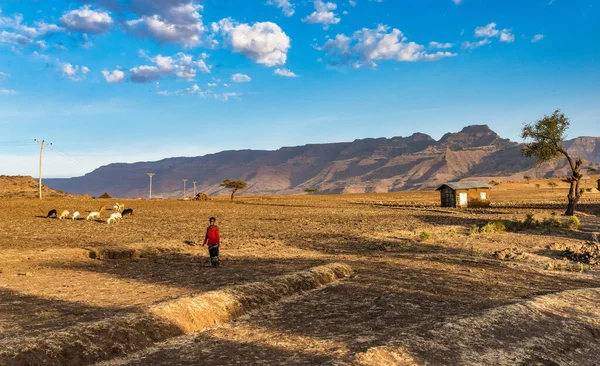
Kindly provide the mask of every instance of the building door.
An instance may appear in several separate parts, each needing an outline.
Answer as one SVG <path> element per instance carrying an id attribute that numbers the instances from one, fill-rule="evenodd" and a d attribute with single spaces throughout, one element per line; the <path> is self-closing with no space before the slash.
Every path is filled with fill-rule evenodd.
<path id="1" fill-rule="evenodd" d="M 462 208 L 462 206 L 467 206 L 468 204 L 468 194 L 466 193 L 459 193 L 459 204 Z"/>
<path id="2" fill-rule="evenodd" d="M 480 199 L 483 201 L 487 200 L 487 193 L 485 192 L 480 192 Z"/>

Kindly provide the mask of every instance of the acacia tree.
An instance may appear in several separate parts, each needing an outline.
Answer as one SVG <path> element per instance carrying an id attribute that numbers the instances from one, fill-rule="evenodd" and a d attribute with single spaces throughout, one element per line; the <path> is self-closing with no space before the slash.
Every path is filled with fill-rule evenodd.
<path id="1" fill-rule="evenodd" d="M 555 187 L 557 187 L 558 184 L 555 182 L 552 181 L 548 183 L 548 186 L 551 187 L 552 191 L 554 191 Z"/>
<path id="2" fill-rule="evenodd" d="M 530 183 L 531 177 L 527 175 L 525 175 L 524 178 L 526 181 L 528 185 Z"/>
<path id="3" fill-rule="evenodd" d="M 565 215 L 570 216 L 574 214 L 575 207 L 584 191 L 579 187 L 582 176 L 581 171 L 584 163 L 583 159 L 573 157 L 568 153 L 563 144 L 570 121 L 560 110 L 556 110 L 552 115 L 544 117 L 532 124 L 526 124 L 522 130 L 521 137 L 525 140 L 532 140 L 523 147 L 522 152 L 526 157 L 536 157 L 539 163 L 543 162 L 550 161 L 562 155 L 567 159 L 571 170 L 571 175 L 567 176 L 566 180 L 570 185 L 568 197 L 568 205 Z"/>
<path id="4" fill-rule="evenodd" d="M 248 183 L 242 179 L 235 180 L 229 179 L 225 179 L 220 185 L 220 186 L 228 189 L 232 189 L 231 198 L 232 202 L 233 200 L 235 195 L 237 191 L 247 189 L 248 185 Z"/>

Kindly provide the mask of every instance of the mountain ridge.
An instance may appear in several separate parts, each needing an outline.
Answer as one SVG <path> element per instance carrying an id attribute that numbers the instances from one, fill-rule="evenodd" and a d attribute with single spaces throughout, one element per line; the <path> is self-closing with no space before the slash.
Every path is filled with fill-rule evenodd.
<path id="1" fill-rule="evenodd" d="M 225 178 L 241 178 L 249 181 L 249 188 L 244 194 L 279 195 L 302 193 L 306 188 L 315 188 L 324 193 L 354 193 L 430 189 L 448 181 L 466 179 L 500 179 L 528 175 L 541 178 L 566 173 L 567 165 L 560 159 L 538 166 L 535 160 L 522 156 L 520 152 L 522 144 L 501 137 L 486 125 L 470 125 L 457 132 L 444 134 L 439 140 L 418 132 L 406 137 L 402 136 L 358 139 L 351 142 L 341 142 L 282 147 L 276 150 L 229 150 L 197 157 L 174 157 L 145 162 L 108 164 L 80 177 L 44 180 L 49 187 L 73 193 L 96 195 L 106 192 L 118 197 L 146 197 L 148 190 L 147 171 L 156 173 L 153 182 L 153 197 L 182 197 L 183 179 L 198 182 L 198 190 L 210 194 L 224 193 L 218 184 Z M 600 165 L 600 137 L 583 136 L 564 142 L 570 152 L 587 160 L 593 165 Z M 189 196 L 193 189 L 188 188 Z"/>

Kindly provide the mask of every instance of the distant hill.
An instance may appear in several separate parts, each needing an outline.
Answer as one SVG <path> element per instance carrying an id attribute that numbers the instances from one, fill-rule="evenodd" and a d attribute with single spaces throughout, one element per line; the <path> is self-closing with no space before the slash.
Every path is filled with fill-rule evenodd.
<path id="1" fill-rule="evenodd" d="M 32 176 L 0 176 L 0 198 L 32 198 L 39 197 L 39 186 L 37 181 Z M 64 193 L 55 191 L 56 190 L 51 189 L 44 185 L 43 192 L 44 197 L 61 197 L 68 196 Z"/>
<path id="2" fill-rule="evenodd" d="M 486 125 L 467 126 L 459 132 L 445 134 L 438 142 L 427 134 L 418 133 L 405 137 L 361 139 L 345 143 L 316 144 L 294 147 L 284 147 L 275 151 L 248 150 L 226 151 L 199 157 L 176 157 L 153 162 L 142 162 L 130 164 L 112 164 L 101 167 L 81 177 L 66 179 L 49 179 L 45 182 L 51 187 L 73 193 L 84 193 L 96 196 L 106 192 L 115 197 L 142 197 L 148 194 L 148 172 L 156 173 L 153 182 L 153 192 L 156 197 L 181 197 L 183 189 L 181 179 L 188 179 L 188 195 L 192 194 L 192 181 L 198 181 L 198 191 L 219 195 L 222 191 L 218 184 L 226 178 L 243 178 L 250 183 L 249 189 L 242 194 L 300 194 L 307 188 L 315 188 L 324 193 L 352 193 L 431 189 L 447 181 L 467 179 L 522 179 L 524 174 L 536 178 L 552 177 L 567 174 L 567 166 L 563 159 L 537 167 L 535 160 L 523 157 L 520 152 L 521 145 L 499 136 Z M 579 137 L 565 143 L 569 151 L 589 161 L 597 167 L 600 163 L 600 137 Z"/>

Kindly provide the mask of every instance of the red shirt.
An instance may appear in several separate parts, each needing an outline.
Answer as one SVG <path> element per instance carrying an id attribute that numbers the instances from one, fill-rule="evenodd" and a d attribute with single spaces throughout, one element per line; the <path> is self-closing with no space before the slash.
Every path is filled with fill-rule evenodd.
<path id="1" fill-rule="evenodd" d="M 219 228 L 215 225 L 211 226 L 208 226 L 206 234 L 207 243 L 210 247 L 210 245 L 215 245 L 220 243 Z"/>

